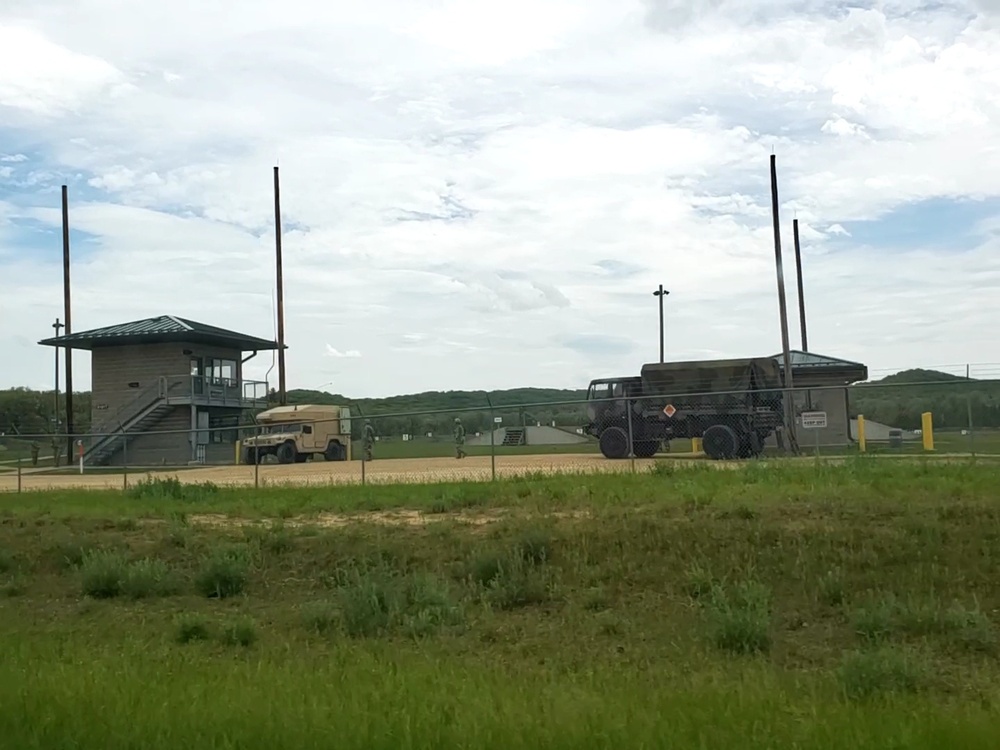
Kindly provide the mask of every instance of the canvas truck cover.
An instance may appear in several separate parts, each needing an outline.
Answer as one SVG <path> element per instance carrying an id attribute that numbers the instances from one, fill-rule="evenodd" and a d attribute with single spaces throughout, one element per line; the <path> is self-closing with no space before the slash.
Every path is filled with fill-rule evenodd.
<path id="1" fill-rule="evenodd" d="M 720 406 L 746 404 L 747 391 L 781 390 L 781 377 L 778 362 L 769 358 L 750 358 L 748 359 L 712 360 L 647 364 L 642 367 L 641 374 L 644 394 L 650 396 L 667 396 L 685 404 L 698 404 Z"/>

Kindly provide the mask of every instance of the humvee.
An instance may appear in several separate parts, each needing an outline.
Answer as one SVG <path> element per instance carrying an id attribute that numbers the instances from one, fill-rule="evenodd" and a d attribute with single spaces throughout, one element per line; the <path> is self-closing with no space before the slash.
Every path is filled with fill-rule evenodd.
<path id="1" fill-rule="evenodd" d="M 309 457 L 322 455 L 326 461 L 350 461 L 351 451 L 350 412 L 348 407 L 338 406 L 302 404 L 274 407 L 258 414 L 254 419 L 262 428 L 262 433 L 244 440 L 241 447 L 241 461 L 246 464 L 261 463 L 268 456 L 275 456 L 278 462 L 284 464 L 305 462 Z"/>

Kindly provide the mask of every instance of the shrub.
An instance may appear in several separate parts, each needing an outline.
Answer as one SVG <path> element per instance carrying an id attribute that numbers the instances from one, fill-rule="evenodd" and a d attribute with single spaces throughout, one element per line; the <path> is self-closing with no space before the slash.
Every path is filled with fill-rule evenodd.
<path id="1" fill-rule="evenodd" d="M 551 537 L 547 532 L 537 529 L 533 529 L 523 533 L 514 547 L 525 561 L 534 565 L 542 565 L 551 558 Z"/>
<path id="2" fill-rule="evenodd" d="M 223 629 L 222 640 L 226 645 L 235 646 L 248 647 L 254 644 L 257 639 L 257 631 L 255 623 L 250 618 L 244 618 L 229 624 Z"/>
<path id="3" fill-rule="evenodd" d="M 745 581 L 728 590 L 718 586 L 713 588 L 708 606 L 709 637 L 718 649 L 741 655 L 768 652 L 772 643 L 771 628 L 770 592 L 764 585 L 753 581 Z"/>
<path id="4" fill-rule="evenodd" d="M 863 605 L 855 609 L 851 617 L 852 626 L 856 634 L 868 642 L 879 642 L 889 637 L 894 631 L 896 619 L 897 603 L 895 597 L 891 595 L 886 595 L 877 598 L 869 597 Z"/>
<path id="5" fill-rule="evenodd" d="M 312 603 L 304 607 L 302 613 L 303 622 L 306 628 L 318 634 L 323 635 L 334 630 L 340 620 L 336 607 L 330 602 L 322 601 Z"/>
<path id="6" fill-rule="evenodd" d="M 85 553 L 81 566 L 82 589 L 84 594 L 93 598 L 112 598 L 123 595 L 135 599 L 156 596 L 169 596 L 177 591 L 178 587 L 166 563 L 157 559 L 146 559 L 130 562 L 123 553 L 115 550 L 99 550 Z"/>
<path id="7" fill-rule="evenodd" d="M 817 595 L 820 602 L 826 606 L 835 607 L 840 606 L 844 603 L 846 596 L 846 587 L 842 572 L 838 569 L 829 571 L 818 580 L 817 587 Z"/>
<path id="8" fill-rule="evenodd" d="M 893 649 L 882 648 L 872 651 L 855 651 L 845 657 L 837 673 L 846 696 L 854 701 L 870 698 L 878 694 L 895 693 L 915 693 L 920 689 L 926 678 L 926 667 L 908 654 Z"/>
<path id="9" fill-rule="evenodd" d="M 501 559 L 497 573 L 483 588 L 486 601 L 501 610 L 510 610 L 547 601 L 551 580 L 545 568 L 538 567 L 525 560 L 524 556 L 518 552 L 513 552 Z"/>
<path id="10" fill-rule="evenodd" d="M 246 556 L 246 551 L 236 548 L 225 550 L 218 550 L 214 552 L 204 561 L 202 569 L 196 577 L 196 586 L 201 594 L 210 598 L 225 598 L 237 595 L 243 592 L 247 583 L 249 566 Z"/>
<path id="11" fill-rule="evenodd" d="M 122 584 L 125 578 L 129 560 L 121 553 L 113 550 L 97 550 L 84 553 L 81 564 L 82 589 L 84 594 L 93 598 L 114 598 L 122 593 Z"/>
<path id="12" fill-rule="evenodd" d="M 128 564 L 125 568 L 123 577 L 120 584 L 121 593 L 125 596 L 133 599 L 137 599 L 158 596 L 168 596 L 177 592 L 179 588 L 166 563 L 158 559 L 144 559 Z"/>
<path id="13" fill-rule="evenodd" d="M 338 599 L 343 626 L 348 635 L 354 637 L 373 637 L 401 631 L 413 637 L 426 636 L 446 626 L 460 624 L 463 614 L 445 583 L 430 574 L 406 575 L 397 574 L 387 567 L 375 567 L 367 569 L 353 569 L 340 576 Z M 323 619 L 313 625 L 327 626 Z M 320 617 L 325 613 L 318 609 Z"/>
<path id="14" fill-rule="evenodd" d="M 198 640 L 207 640 L 210 636 L 210 629 L 207 620 L 203 617 L 199 615 L 183 615 L 177 619 L 177 629 L 176 638 L 177 642 L 183 644 Z"/>
<path id="15" fill-rule="evenodd" d="M 219 493 L 219 487 L 211 482 L 184 484 L 177 476 L 165 477 L 157 477 L 149 476 L 130 487 L 127 491 L 129 496 L 136 499 L 152 499 L 189 500 L 198 499 L 211 494 Z"/>

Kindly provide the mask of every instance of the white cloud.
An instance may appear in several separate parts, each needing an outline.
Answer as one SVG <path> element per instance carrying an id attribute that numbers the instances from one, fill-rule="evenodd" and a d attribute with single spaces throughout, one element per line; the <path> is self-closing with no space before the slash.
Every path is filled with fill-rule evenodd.
<path id="1" fill-rule="evenodd" d="M 326 344 L 326 352 L 328 356 L 339 358 L 361 358 L 361 353 L 357 350 L 353 350 L 341 351 L 333 347 L 329 344 Z"/>
<path id="2" fill-rule="evenodd" d="M 358 396 L 433 389 L 585 384 L 593 376 L 633 372 L 658 353 L 655 287 L 665 284 L 667 353 L 679 357 L 756 355 L 780 349 L 769 206 L 767 155 L 778 153 L 786 280 L 792 303 L 791 218 L 800 219 L 811 342 L 816 349 L 884 368 L 989 358 L 1000 309 L 1000 239 L 994 229 L 949 250 L 929 241 L 891 249 L 852 241 L 850 226 L 918 200 L 1000 196 L 1000 31 L 987 3 L 926 6 L 914 0 L 893 0 L 874 9 L 833 10 L 818 0 L 758 4 L 664 0 L 527 0 L 492 8 L 469 3 L 378 0 L 349 6 L 305 0 L 157 4 L 86 0 L 10 3 L 0 13 L 0 112 L 9 126 L 0 142 L 5 179 L 15 186 L 0 206 L 0 351 L 5 352 L 1 385 L 47 385 L 50 352 L 35 345 L 61 310 L 58 185 L 69 183 L 74 241 L 74 328 L 171 313 L 264 336 L 275 335 L 271 165 L 281 163 L 289 385 L 328 381 L 333 357 L 339 391 Z M 264 378 L 272 358 L 257 357 L 246 371 Z M 77 384 L 86 386 L 86 355 L 80 355 Z M 982 216 L 978 226 L 995 228 L 998 217 Z"/>

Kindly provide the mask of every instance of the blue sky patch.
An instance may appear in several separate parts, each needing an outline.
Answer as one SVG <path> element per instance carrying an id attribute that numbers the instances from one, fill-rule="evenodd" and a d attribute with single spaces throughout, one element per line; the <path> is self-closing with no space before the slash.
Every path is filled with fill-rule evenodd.
<path id="1" fill-rule="evenodd" d="M 967 250 L 978 245 L 982 239 L 977 225 L 985 219 L 1000 215 L 1000 199 L 988 199 L 984 200 L 932 198 L 901 206 L 872 221 L 839 222 L 852 236 L 835 236 L 832 240 L 834 245 L 843 244 L 877 246 L 885 250 L 923 248 L 957 251 Z"/>

